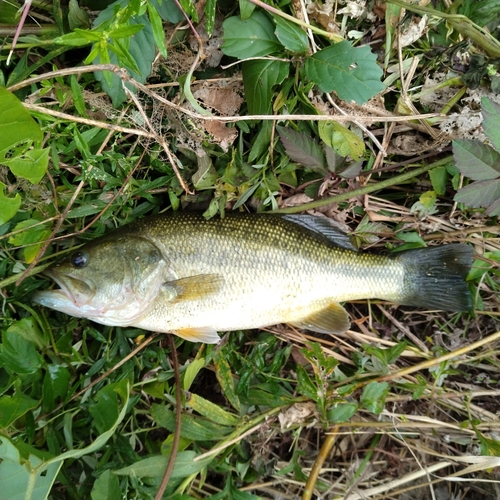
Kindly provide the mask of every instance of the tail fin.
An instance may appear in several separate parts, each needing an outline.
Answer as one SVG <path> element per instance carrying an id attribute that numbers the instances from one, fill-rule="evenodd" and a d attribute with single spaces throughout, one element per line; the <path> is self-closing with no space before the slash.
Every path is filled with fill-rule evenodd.
<path id="1" fill-rule="evenodd" d="M 403 299 L 400 303 L 419 307 L 455 311 L 466 311 L 472 309 L 472 302 L 469 290 L 465 280 L 472 263 L 473 248 L 465 244 L 450 244 L 442 246 L 408 251 L 396 257 L 403 262 L 405 271 Z"/>

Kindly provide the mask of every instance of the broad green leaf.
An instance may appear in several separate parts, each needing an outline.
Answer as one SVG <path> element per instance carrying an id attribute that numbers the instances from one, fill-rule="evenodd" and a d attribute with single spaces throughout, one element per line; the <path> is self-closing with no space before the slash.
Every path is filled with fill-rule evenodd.
<path id="1" fill-rule="evenodd" d="M 272 98 L 274 94 L 273 86 L 282 83 L 289 73 L 289 63 L 281 61 L 271 60 L 254 60 L 242 63 L 242 70 L 245 95 L 247 102 L 249 114 L 268 114 L 271 110 Z"/>
<path id="2" fill-rule="evenodd" d="M 293 161 L 307 168 L 324 173 L 326 172 L 326 163 L 324 154 L 317 142 L 304 132 L 299 132 L 289 128 L 278 126 L 276 128 L 287 155 Z"/>
<path id="3" fill-rule="evenodd" d="M 3 87 L 0 87 L 0 162 L 6 151 L 19 143 L 28 141 L 33 142 L 38 142 L 42 140 L 42 132 L 39 126 L 17 98 L 16 96 Z M 0 206 L 0 214 L 2 212 Z"/>
<path id="4" fill-rule="evenodd" d="M 185 20 L 185 18 L 182 12 L 174 0 L 149 0 L 149 2 L 155 9 L 160 15 L 162 19 L 170 23 L 175 24 Z"/>
<path id="5" fill-rule="evenodd" d="M 7 500 L 45 500 L 64 460 L 69 459 L 77 459 L 85 455 L 93 453 L 102 448 L 114 433 L 126 414 L 128 409 L 129 389 L 128 380 L 124 379 L 116 386 L 116 390 L 124 398 L 122 410 L 111 428 L 102 434 L 88 446 L 84 448 L 70 450 L 55 457 L 44 460 L 30 454 L 27 459 L 21 457 L 16 447 L 8 439 L 0 437 L 0 458 L 4 459 L 0 464 L 0 481 L 2 485 L 2 495 L 9 491 L 9 496 L 1 496 Z"/>
<path id="6" fill-rule="evenodd" d="M 43 359 L 38 352 L 34 343 L 25 339 L 18 331 L 14 324 L 3 334 L 0 355 L 1 364 L 9 373 L 26 374 L 33 374 L 43 366 Z"/>
<path id="7" fill-rule="evenodd" d="M 89 17 L 87 11 L 79 7 L 77 0 L 69 0 L 68 21 L 69 26 L 71 31 L 77 28 L 90 28 L 90 24 Z"/>
<path id="8" fill-rule="evenodd" d="M 18 392 L 13 396 L 4 395 L 0 397 L 0 429 L 4 431 L 19 418 L 26 414 L 28 411 L 37 407 L 40 402 L 23 394 Z"/>
<path id="9" fill-rule="evenodd" d="M 119 404 L 117 394 L 115 390 L 118 383 L 114 383 L 106 386 L 99 391 L 94 398 L 96 402 L 89 407 L 89 412 L 92 416 L 96 427 L 100 433 L 103 433 L 112 427 L 118 416 L 119 412 Z"/>
<path id="10" fill-rule="evenodd" d="M 486 97 L 482 97 L 481 102 L 482 115 L 484 119 L 482 125 L 486 135 L 490 140 L 497 151 L 500 151 L 500 105 Z"/>
<path id="11" fill-rule="evenodd" d="M 425 242 L 419 234 L 415 232 L 401 232 L 397 233 L 396 238 L 407 243 L 418 243 L 421 247 L 425 247 L 426 246 Z"/>
<path id="12" fill-rule="evenodd" d="M 9 198 L 5 195 L 3 191 L 7 186 L 2 182 L 0 182 L 0 226 L 8 221 L 14 217 L 21 206 L 21 197 L 18 193 L 13 198 Z"/>
<path id="13" fill-rule="evenodd" d="M 437 167 L 433 169 L 429 173 L 433 189 L 437 194 L 441 196 L 445 194 L 446 192 L 448 178 L 449 176 L 446 167 Z"/>
<path id="14" fill-rule="evenodd" d="M 21 156 L 14 157 L 8 160 L 3 160 L 2 163 L 8 166 L 15 176 L 29 180 L 32 184 L 37 184 L 44 176 L 47 170 L 48 165 L 49 151 L 48 147 L 43 149 L 36 149 L 28 150 Z"/>
<path id="15" fill-rule="evenodd" d="M 360 138 L 353 132 L 339 123 L 332 121 L 321 121 L 318 125 L 319 134 L 321 139 L 339 155 L 345 157 L 349 155 L 356 161 L 358 161 L 364 153 L 365 147 L 363 140 Z"/>
<path id="16" fill-rule="evenodd" d="M 496 216 L 500 216 L 500 198 L 499 198 L 493 202 L 487 207 L 485 214 L 490 217 Z"/>
<path id="17" fill-rule="evenodd" d="M 314 401 L 318 401 L 318 388 L 314 384 L 309 375 L 303 366 L 299 364 L 296 367 L 296 371 L 298 383 L 298 392 L 310 398 Z"/>
<path id="18" fill-rule="evenodd" d="M 27 341 L 32 343 L 36 345 L 38 349 L 46 349 L 49 345 L 49 340 L 45 337 L 37 323 L 34 317 L 25 317 L 11 325 L 8 330 L 9 332 L 17 334 L 23 337 Z"/>
<path id="19" fill-rule="evenodd" d="M 238 17 L 234 16 L 227 19 L 223 22 L 223 28 L 224 32 L 222 50 L 224 54 L 241 59 L 268 55 L 282 50 L 282 46 L 274 33 L 274 25 L 267 15 L 260 11 L 254 11 L 248 19 L 242 20 Z"/>
<path id="20" fill-rule="evenodd" d="M 127 467 L 126 467 L 113 472 L 118 475 L 127 475 L 139 478 L 162 478 L 170 457 L 164 456 L 154 456 L 139 461 Z M 197 454 L 193 451 L 182 451 L 177 454 L 173 471 L 171 475 L 171 479 L 177 479 L 186 477 L 199 472 L 209 464 L 213 459 L 212 455 L 204 458 L 204 459 L 196 461 Z"/>
<path id="21" fill-rule="evenodd" d="M 156 9 L 152 7 L 150 3 L 147 4 L 149 18 L 151 22 L 152 30 L 156 45 L 158 48 L 161 55 L 166 58 L 167 56 L 167 49 L 165 39 L 165 33 L 163 27 L 162 20 Z"/>
<path id="22" fill-rule="evenodd" d="M 241 18 L 243 20 L 247 19 L 251 16 L 254 11 L 256 7 L 256 5 L 249 0 L 239 0 L 239 6 Z"/>
<path id="23" fill-rule="evenodd" d="M 476 208 L 483 207 L 487 207 L 500 198 L 500 179 L 493 179 L 495 180 L 476 181 L 461 189 L 457 192 L 454 198 L 455 201 L 462 203 L 469 207 Z"/>
<path id="24" fill-rule="evenodd" d="M 114 473 L 108 469 L 102 473 L 94 483 L 91 495 L 91 500 L 120 500 L 123 498 L 120 486 L 118 477 Z"/>
<path id="25" fill-rule="evenodd" d="M 453 154 L 456 166 L 462 174 L 473 180 L 484 181 L 494 179 L 500 175 L 500 153 L 489 146 L 474 140 L 463 139 L 453 140 Z"/>
<path id="26" fill-rule="evenodd" d="M 193 415 L 183 414 L 181 420 L 181 436 L 186 439 L 194 441 L 210 441 L 222 439 L 233 430 L 231 428 L 219 425 L 209 421 L 201 417 L 197 417 Z M 163 405 L 154 404 L 151 408 L 151 416 L 159 425 L 167 429 L 171 432 L 174 432 L 176 427 L 176 420 L 175 413 Z"/>
<path id="27" fill-rule="evenodd" d="M 332 408 L 327 411 L 327 417 L 330 422 L 335 423 L 339 423 L 348 421 L 355 413 L 358 408 L 358 403 L 339 403 Z"/>
<path id="28" fill-rule="evenodd" d="M 57 398 L 64 398 L 67 394 L 69 386 L 70 376 L 69 371 L 62 365 L 51 364 L 47 366 L 47 371 L 44 378 L 43 387 L 43 403 L 45 412 L 49 412 L 53 410 L 55 402 Z"/>
<path id="29" fill-rule="evenodd" d="M 109 37 L 113 39 L 128 38 L 134 36 L 144 28 L 144 24 L 131 24 L 127 26 L 121 26 L 115 29 L 109 33 Z"/>
<path id="30" fill-rule="evenodd" d="M 240 420 L 234 415 L 228 412 L 221 407 L 196 394 L 191 394 L 186 404 L 203 416 L 218 424 L 226 426 L 234 426 L 238 424 Z"/>
<path id="31" fill-rule="evenodd" d="M 386 398 L 389 392 L 389 386 L 387 382 L 379 382 L 373 381 L 368 384 L 364 389 L 360 399 L 360 401 L 365 408 L 369 411 L 376 414 L 380 414 L 384 408 Z"/>
<path id="32" fill-rule="evenodd" d="M 39 466 L 44 462 L 38 457 L 31 454 L 27 457 L 22 457 L 17 447 L 7 437 L 0 437 L 0 473 L 1 495 L 2 500 L 43 500 L 47 499 L 53 484 L 61 466 L 61 463 L 55 463 L 45 468 L 43 476 L 33 471 L 33 468 Z"/>
<path id="33" fill-rule="evenodd" d="M 291 52 L 300 53 L 305 53 L 308 49 L 308 38 L 306 33 L 302 28 L 295 24 L 276 15 L 273 15 L 273 19 L 276 25 L 275 35 L 284 47 Z"/>
<path id="34" fill-rule="evenodd" d="M 381 81 L 382 71 L 376 61 L 376 57 L 367 46 L 354 48 L 349 42 L 343 41 L 318 52 L 306 60 L 305 71 L 307 78 L 316 83 L 323 92 L 335 91 L 340 98 L 349 101 L 355 100 L 359 105 L 366 102 L 371 98 L 386 88 Z"/>

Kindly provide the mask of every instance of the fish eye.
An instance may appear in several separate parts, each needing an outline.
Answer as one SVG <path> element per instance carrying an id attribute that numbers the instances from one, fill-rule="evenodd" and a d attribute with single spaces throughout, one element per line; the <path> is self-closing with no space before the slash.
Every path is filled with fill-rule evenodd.
<path id="1" fill-rule="evenodd" d="M 76 268 L 83 268 L 87 265 L 89 257 L 87 253 L 85 252 L 75 252 L 71 257 L 71 264 Z"/>

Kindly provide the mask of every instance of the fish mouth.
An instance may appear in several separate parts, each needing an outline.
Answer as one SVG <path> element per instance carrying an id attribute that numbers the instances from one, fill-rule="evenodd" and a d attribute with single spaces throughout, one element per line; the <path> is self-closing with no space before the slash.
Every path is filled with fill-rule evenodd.
<path id="1" fill-rule="evenodd" d="M 52 279 L 60 288 L 44 292 L 39 292 L 35 298 L 36 301 L 37 296 L 47 297 L 51 297 L 56 300 L 66 303 L 71 302 L 73 306 L 79 308 L 89 304 L 92 300 L 95 294 L 95 285 L 91 282 L 82 278 L 60 273 L 51 269 L 46 269 L 43 274 Z"/>

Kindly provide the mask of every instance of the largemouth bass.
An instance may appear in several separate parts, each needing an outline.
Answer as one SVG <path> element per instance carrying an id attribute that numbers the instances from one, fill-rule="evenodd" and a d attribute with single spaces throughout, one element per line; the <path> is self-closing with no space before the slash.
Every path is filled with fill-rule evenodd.
<path id="1" fill-rule="evenodd" d="M 137 327 L 152 331 L 173 333 L 191 341 L 215 343 L 220 339 L 217 332 L 257 328 L 282 323 L 287 323 L 317 332 L 335 334 L 344 332 L 350 327 L 350 318 L 340 302 L 358 299 L 378 298 L 406 305 L 454 311 L 465 311 L 471 309 L 471 299 L 465 279 L 472 262 L 472 248 L 462 243 L 409 251 L 389 256 L 356 252 L 346 235 L 338 231 L 327 218 L 304 215 L 227 214 L 225 218 L 205 219 L 201 214 L 186 212 L 177 214 L 147 217 L 116 230 L 85 245 L 45 271 L 61 288 L 39 292 L 34 297 L 35 302 L 73 316 L 87 318 L 104 325 Z"/>

